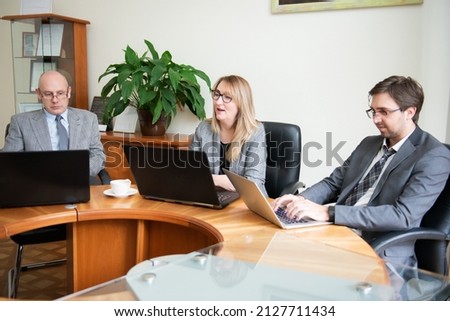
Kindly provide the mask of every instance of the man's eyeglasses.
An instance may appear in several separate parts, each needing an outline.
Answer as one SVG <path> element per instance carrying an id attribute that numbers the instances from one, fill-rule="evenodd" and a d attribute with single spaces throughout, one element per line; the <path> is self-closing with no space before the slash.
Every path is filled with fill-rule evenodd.
<path id="1" fill-rule="evenodd" d="M 65 91 L 59 91 L 55 93 L 51 92 L 41 92 L 41 95 L 42 99 L 49 100 L 51 100 L 55 98 L 55 97 L 59 100 L 66 98 L 67 98 L 67 92 Z"/>
<path id="2" fill-rule="evenodd" d="M 213 92 L 212 90 L 212 98 L 217 101 L 221 96 L 224 103 L 230 103 L 232 101 L 232 97 L 228 96 L 229 95 L 221 94 L 222 93 L 218 90 L 214 90 Z"/>
<path id="3" fill-rule="evenodd" d="M 394 110 L 390 110 L 382 109 L 378 111 L 376 111 L 372 108 L 366 110 L 366 113 L 369 118 L 372 119 L 378 114 L 379 116 L 384 118 L 388 116 L 390 114 L 397 111 L 401 111 L 401 108 L 396 109 Z"/>

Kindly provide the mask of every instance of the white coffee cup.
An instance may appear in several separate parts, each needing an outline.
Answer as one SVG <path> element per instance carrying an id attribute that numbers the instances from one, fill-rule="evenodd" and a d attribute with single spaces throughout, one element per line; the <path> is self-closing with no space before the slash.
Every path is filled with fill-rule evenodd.
<path id="1" fill-rule="evenodd" d="M 131 183 L 132 182 L 128 179 L 118 179 L 114 180 L 111 180 L 110 184 L 111 186 L 112 192 L 116 195 L 120 196 L 127 195 L 129 191 Z"/>

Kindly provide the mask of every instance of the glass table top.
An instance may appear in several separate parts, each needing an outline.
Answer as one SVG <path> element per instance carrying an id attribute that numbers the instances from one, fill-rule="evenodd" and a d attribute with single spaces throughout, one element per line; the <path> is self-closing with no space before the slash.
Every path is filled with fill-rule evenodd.
<path id="1" fill-rule="evenodd" d="M 276 233 L 270 238 L 247 235 L 240 238 L 218 244 L 187 254 L 165 256 L 144 261 L 131 268 L 127 275 L 111 281 L 62 298 L 61 300 L 86 300 L 201 301 L 309 301 L 406 300 L 447 300 L 450 296 L 449 278 L 421 270 L 395 266 L 373 256 L 367 256 L 322 243 L 303 239 L 299 235 L 284 233 Z M 401 276 L 396 273 L 401 268 L 404 272 Z"/>

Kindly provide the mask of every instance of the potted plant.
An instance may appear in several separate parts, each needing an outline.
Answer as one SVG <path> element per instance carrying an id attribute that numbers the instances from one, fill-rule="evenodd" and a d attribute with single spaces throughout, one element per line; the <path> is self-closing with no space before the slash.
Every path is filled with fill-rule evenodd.
<path id="1" fill-rule="evenodd" d="M 171 52 L 166 51 L 160 56 L 150 41 L 144 40 L 148 49 L 141 57 L 128 45 L 125 50 L 125 62 L 109 65 L 103 74 L 99 76 L 98 81 L 108 76 L 113 76 L 102 89 L 101 96 L 105 101 L 104 122 L 109 123 L 111 119 L 124 111 L 126 107 L 131 106 L 137 108 L 140 121 L 142 135 L 163 135 L 178 110 L 188 107 L 191 112 L 201 120 L 206 117 L 204 106 L 205 101 L 200 92 L 201 88 L 196 78 L 202 79 L 210 90 L 211 86 L 209 77 L 202 71 L 188 65 L 174 63 Z M 152 125 L 152 129 L 146 131 L 146 123 Z M 147 56 L 150 51 L 151 57 Z"/>

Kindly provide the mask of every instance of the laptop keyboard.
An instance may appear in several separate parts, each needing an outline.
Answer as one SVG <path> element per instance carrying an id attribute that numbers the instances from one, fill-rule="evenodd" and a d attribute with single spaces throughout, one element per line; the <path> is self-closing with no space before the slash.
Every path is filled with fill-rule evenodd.
<path id="1" fill-rule="evenodd" d="M 232 195 L 228 193 L 226 193 L 220 192 L 222 193 L 218 193 L 218 198 L 221 203 L 226 201 L 232 197 Z"/>
<path id="2" fill-rule="evenodd" d="M 225 205 L 239 198 L 239 194 L 237 192 L 224 190 L 221 190 L 217 192 L 218 199 L 220 203 L 220 204 Z"/>
<path id="3" fill-rule="evenodd" d="M 309 219 L 303 218 L 302 219 L 298 221 L 292 218 L 288 218 L 286 215 L 286 212 L 284 208 L 280 208 L 280 206 L 275 212 L 276 216 L 277 215 L 281 222 L 282 222 L 285 224 L 304 223 L 305 223 L 309 221 Z"/>

